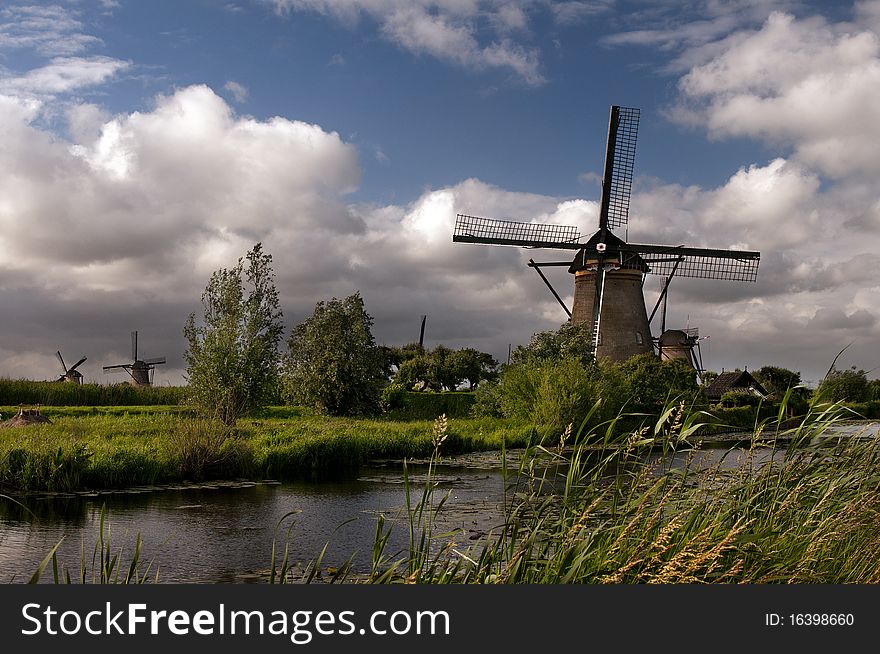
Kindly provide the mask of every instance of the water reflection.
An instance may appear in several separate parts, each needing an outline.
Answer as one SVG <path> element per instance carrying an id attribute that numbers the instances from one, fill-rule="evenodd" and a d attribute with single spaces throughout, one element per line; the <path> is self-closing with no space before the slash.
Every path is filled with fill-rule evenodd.
<path id="1" fill-rule="evenodd" d="M 340 566 L 351 556 L 354 570 L 367 571 L 378 514 L 397 522 L 388 543 L 387 554 L 403 553 L 408 545 L 408 533 L 401 521 L 405 498 L 402 469 L 386 466 L 364 469 L 358 478 L 324 483 L 264 483 L 245 488 L 202 487 L 184 490 L 172 489 L 133 494 L 114 493 L 91 497 L 47 497 L 22 500 L 37 518 L 8 502 L 0 502 L 0 582 L 25 582 L 48 551 L 63 537 L 58 559 L 74 573 L 78 572 L 84 547 L 88 564 L 98 535 L 101 507 L 105 503 L 113 548 L 124 547 L 123 560 L 127 561 L 139 532 L 142 538 L 144 557 L 160 565 L 159 578 L 162 582 L 264 581 L 267 577 L 276 523 L 288 512 L 299 511 L 284 522 L 278 536 L 282 541 L 290 527 L 289 558 L 305 563 L 317 556 L 327 543 L 324 565 Z M 465 541 L 500 524 L 505 487 L 500 472 L 467 467 L 443 466 L 438 493 L 451 494 L 436 531 L 456 531 Z M 417 467 L 413 471 L 414 501 L 424 472 Z"/>

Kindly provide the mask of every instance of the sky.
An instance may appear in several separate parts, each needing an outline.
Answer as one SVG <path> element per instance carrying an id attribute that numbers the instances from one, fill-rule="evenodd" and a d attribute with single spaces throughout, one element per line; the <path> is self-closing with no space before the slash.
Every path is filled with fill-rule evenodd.
<path id="1" fill-rule="evenodd" d="M 670 286 L 667 327 L 699 327 L 704 366 L 715 371 L 776 365 L 799 371 L 806 382 L 817 383 L 841 350 L 837 365 L 880 373 L 880 147 L 880 2 L 591 0 L 152 0 L 67 0 L 35 2 L 0 2 L 0 378 L 55 379 L 61 372 L 56 349 L 69 365 L 81 357 L 85 381 L 122 382 L 125 374 L 104 375 L 101 366 L 130 362 L 130 331 L 139 330 L 139 356 L 168 358 L 154 373 L 157 385 L 179 384 L 185 379 L 183 324 L 201 309 L 201 295 L 213 271 L 234 266 L 257 241 L 271 255 L 287 331 L 311 314 L 317 302 L 361 292 L 378 344 L 401 345 L 418 340 L 421 316 L 426 315 L 425 346 L 476 347 L 505 362 L 509 348 L 562 324 L 567 316 L 526 261 L 560 260 L 560 252 L 452 243 L 455 214 L 576 226 L 588 236 L 595 230 L 610 105 L 639 107 L 641 114 L 629 226 L 617 234 L 634 242 L 760 250 L 757 283 L 677 279 Z M 563 268 L 547 272 L 569 307 L 574 284 Z M 649 311 L 664 280 L 649 275 L 644 288 Z"/>

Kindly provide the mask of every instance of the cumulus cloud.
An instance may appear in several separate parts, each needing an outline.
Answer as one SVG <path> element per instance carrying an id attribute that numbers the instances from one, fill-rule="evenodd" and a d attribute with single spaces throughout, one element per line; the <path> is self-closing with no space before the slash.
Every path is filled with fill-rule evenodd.
<path id="1" fill-rule="evenodd" d="M 874 144 L 880 137 L 880 126 L 875 116 L 880 115 L 880 37 L 870 26 L 850 23 L 833 24 L 820 17 L 798 19 L 789 14 L 775 12 L 758 29 L 740 33 L 727 41 L 722 52 L 709 61 L 693 68 L 680 80 L 681 102 L 671 113 L 677 120 L 705 126 L 714 137 L 746 136 L 759 139 L 775 146 L 791 146 L 796 160 L 828 176 L 840 179 L 852 175 L 876 176 L 880 169 L 880 157 Z"/>
<path id="2" fill-rule="evenodd" d="M 417 55 L 425 55 L 473 70 L 507 70 L 527 85 L 538 86 L 546 81 L 540 69 L 539 49 L 511 38 L 512 34 L 528 37 L 528 4 L 509 0 L 496 1 L 420 0 L 416 2 L 404 2 L 400 0 L 371 0 L 367 2 L 357 2 L 353 0 L 271 0 L 276 10 L 282 14 L 294 11 L 309 11 L 332 17 L 350 26 L 355 26 L 364 16 L 376 22 L 383 37 L 398 46 Z M 494 36 L 490 40 L 482 37 L 482 26 Z"/>
<path id="3" fill-rule="evenodd" d="M 38 120 L 45 107 L 38 101 L 0 96 L 0 126 L 4 143 L 0 158 L 0 303 L 17 318 L 0 324 L 0 338 L 8 358 L 1 358 L 0 374 L 51 378 L 57 363 L 51 355 L 56 348 L 90 357 L 83 371 L 89 376 L 110 360 L 126 357 L 128 331 L 139 328 L 145 349 L 170 359 L 157 378 L 179 381 L 183 343 L 180 330 L 187 313 L 198 309 L 198 299 L 212 271 L 232 265 L 258 240 L 272 253 L 288 325 L 305 318 L 317 301 L 361 290 L 377 322 L 377 339 L 398 344 L 415 338 L 406 330 L 407 318 L 430 314 L 429 334 L 452 346 L 476 345 L 490 351 L 505 351 L 509 341 L 524 342 L 537 326 L 554 327 L 564 319 L 525 262 L 529 255 L 514 249 L 460 246 L 450 240 L 457 211 L 570 223 L 595 210 L 595 204 L 506 191 L 474 179 L 427 192 L 407 206 L 360 206 L 345 201 L 361 180 L 356 148 L 321 127 L 281 117 L 261 121 L 238 114 L 207 86 L 192 86 L 158 97 L 149 111 L 109 115 L 93 105 L 81 104 L 68 111 L 70 141 L 48 131 Z"/>

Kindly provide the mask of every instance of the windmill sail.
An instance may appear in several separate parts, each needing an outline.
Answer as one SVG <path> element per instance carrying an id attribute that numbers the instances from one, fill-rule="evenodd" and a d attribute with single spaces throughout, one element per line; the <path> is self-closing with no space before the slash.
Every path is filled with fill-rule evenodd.
<path id="1" fill-rule="evenodd" d="M 683 277 L 751 282 L 756 281 L 761 252 L 754 251 L 699 248 L 628 243 L 620 247 L 623 260 L 627 257 L 640 257 L 648 266 L 648 273 L 662 275 L 674 274 L 679 277 Z"/>
<path id="2" fill-rule="evenodd" d="M 461 214 L 457 214 L 453 237 L 454 242 L 501 245 L 536 248 L 557 248 L 579 250 L 582 246 L 578 241 L 581 236 L 577 227 L 540 223 L 529 223 L 485 218 Z"/>
<path id="3" fill-rule="evenodd" d="M 613 229 L 627 223 L 628 219 L 640 112 L 637 108 L 613 106 L 610 113 L 609 128 L 603 179 L 602 195 L 600 205 L 600 229 L 605 228 Z"/>

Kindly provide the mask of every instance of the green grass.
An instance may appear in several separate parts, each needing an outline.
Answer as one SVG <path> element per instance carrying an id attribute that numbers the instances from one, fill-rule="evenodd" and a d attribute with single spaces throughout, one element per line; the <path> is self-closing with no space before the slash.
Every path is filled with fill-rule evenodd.
<path id="1" fill-rule="evenodd" d="M 0 488 L 9 491 L 28 492 L 94 489 L 206 479 L 263 478 L 285 479 L 347 475 L 371 458 L 427 457 L 431 452 L 431 420 L 394 421 L 386 419 L 340 418 L 315 415 L 298 408 L 272 407 L 253 418 L 240 420 L 234 430 L 196 418 L 193 413 L 177 406 L 91 407 L 43 406 L 40 412 L 53 423 L 0 429 Z M 521 422 L 488 418 L 450 419 L 448 452 L 464 452 L 524 446 L 531 439 L 533 428 Z M 0 407 L 5 417 L 13 414 L 17 407 Z"/>
<path id="2" fill-rule="evenodd" d="M 182 403 L 185 397 L 186 387 L 165 387 L 161 386 L 137 387 L 127 383 L 104 385 L 92 383 L 88 384 L 78 384 L 63 382 L 0 378 L 0 405 L 16 405 L 20 404 L 37 405 L 91 406 L 132 405 L 176 405 Z"/>

